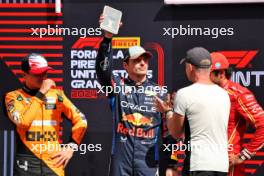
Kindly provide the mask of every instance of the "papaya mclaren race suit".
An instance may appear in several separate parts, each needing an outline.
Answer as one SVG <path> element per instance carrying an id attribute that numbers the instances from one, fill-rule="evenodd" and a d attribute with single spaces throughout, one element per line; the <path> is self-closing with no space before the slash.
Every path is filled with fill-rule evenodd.
<path id="1" fill-rule="evenodd" d="M 112 48 L 111 39 L 104 38 L 100 45 L 96 62 L 96 72 L 101 86 L 105 86 L 105 90 L 109 87 L 118 88 L 122 87 L 126 91 L 115 92 L 108 96 L 113 117 L 113 129 L 112 154 L 109 174 L 112 176 L 153 176 L 158 175 L 158 167 L 157 163 L 158 157 L 158 137 L 161 132 L 160 129 L 162 122 L 161 113 L 158 113 L 154 105 L 154 94 L 161 97 L 165 95 L 161 87 L 149 80 L 148 79 L 139 86 L 136 86 L 135 82 L 131 79 L 113 75 L 112 70 Z M 154 87 L 158 91 L 152 91 Z"/>
<path id="2" fill-rule="evenodd" d="M 233 151 L 229 151 L 229 154 L 234 155 L 240 154 L 240 158 L 249 159 L 254 156 L 256 152 L 262 148 L 264 144 L 264 112 L 263 110 L 256 100 L 253 94 L 247 89 L 238 84 L 231 81 L 228 81 L 226 85 L 223 87 L 228 93 L 230 97 L 231 105 L 230 115 L 228 127 L 228 133 L 229 145 L 232 144 L 233 146 Z M 253 125 L 256 129 L 254 136 L 249 143 L 244 145 L 243 138 L 247 128 L 248 124 Z M 245 176 L 244 165 L 243 163 L 230 168 L 228 175 L 231 176 Z"/>
<path id="3" fill-rule="evenodd" d="M 17 139 L 17 153 L 16 155 L 14 173 L 19 176 L 38 176 L 55 175 L 64 176 L 64 170 L 63 166 L 58 167 L 54 167 L 55 161 L 50 157 L 60 151 L 59 137 L 62 132 L 62 128 L 60 124 L 62 121 L 62 113 L 72 122 L 72 136 L 70 141 L 79 145 L 86 131 L 87 126 L 87 122 L 84 115 L 75 107 L 65 95 L 62 90 L 56 89 L 51 89 L 44 95 L 36 90 L 31 90 L 24 86 L 23 88 L 8 93 L 5 97 L 5 101 L 8 115 L 11 120 L 16 126 L 16 130 L 19 136 Z"/>

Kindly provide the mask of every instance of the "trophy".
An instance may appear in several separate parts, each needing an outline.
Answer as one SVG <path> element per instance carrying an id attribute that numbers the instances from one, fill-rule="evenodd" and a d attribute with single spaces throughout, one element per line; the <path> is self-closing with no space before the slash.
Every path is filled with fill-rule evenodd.
<path id="1" fill-rule="evenodd" d="M 104 6 L 103 14 L 104 18 L 100 26 L 103 30 L 107 31 L 113 34 L 117 34 L 119 29 L 119 25 L 121 21 L 122 13 L 122 12 L 118 10 L 108 6 Z"/>

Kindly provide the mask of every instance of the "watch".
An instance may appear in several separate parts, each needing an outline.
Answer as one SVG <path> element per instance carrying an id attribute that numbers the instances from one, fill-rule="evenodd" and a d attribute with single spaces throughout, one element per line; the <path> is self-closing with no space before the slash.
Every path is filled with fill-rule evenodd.
<path id="1" fill-rule="evenodd" d="M 165 111 L 165 114 L 167 118 L 167 114 L 171 112 L 173 112 L 173 108 L 168 109 L 170 110 Z"/>

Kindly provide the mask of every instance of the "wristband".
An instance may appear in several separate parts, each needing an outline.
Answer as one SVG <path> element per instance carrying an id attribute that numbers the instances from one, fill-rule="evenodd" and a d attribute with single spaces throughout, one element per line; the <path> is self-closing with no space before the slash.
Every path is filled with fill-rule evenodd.
<path id="1" fill-rule="evenodd" d="M 169 113 L 172 112 L 173 114 L 173 108 L 170 109 L 166 111 L 165 110 L 165 115 L 167 119 Z"/>
<path id="2" fill-rule="evenodd" d="M 172 170 L 177 171 L 178 167 L 177 164 L 169 164 L 167 167 L 167 169 L 174 169 Z"/>
<path id="3" fill-rule="evenodd" d="M 253 154 L 249 152 L 245 147 L 241 152 L 240 155 L 245 157 L 247 159 L 251 159 L 253 155 Z"/>
<path id="4" fill-rule="evenodd" d="M 112 38 L 110 38 L 104 37 L 103 40 L 103 42 L 110 43 L 112 40 Z"/>
<path id="5" fill-rule="evenodd" d="M 38 91 L 35 96 L 36 97 L 41 100 L 44 100 L 45 96 L 44 94 L 39 91 Z"/>
<path id="6" fill-rule="evenodd" d="M 240 154 L 239 157 L 241 160 L 245 161 L 247 158 L 243 155 Z"/>

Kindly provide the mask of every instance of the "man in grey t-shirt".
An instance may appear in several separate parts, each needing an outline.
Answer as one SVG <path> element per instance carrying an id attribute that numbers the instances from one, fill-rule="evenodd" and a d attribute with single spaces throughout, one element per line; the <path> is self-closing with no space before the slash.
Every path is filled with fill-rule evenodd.
<path id="1" fill-rule="evenodd" d="M 184 166 L 183 175 L 198 176 L 222 176 L 227 175 L 229 165 L 228 162 L 228 149 L 227 128 L 230 109 L 230 102 L 228 94 L 222 88 L 211 82 L 210 78 L 211 64 L 212 63 L 210 53 L 205 49 L 201 47 L 196 47 L 187 51 L 187 56 L 180 63 L 185 63 L 186 73 L 188 78 L 193 84 L 178 90 L 175 97 L 173 109 L 168 105 L 168 102 L 164 102 L 157 98 L 157 109 L 162 112 L 166 112 L 167 124 L 169 130 L 172 136 L 176 138 L 181 136 L 185 129 L 185 138 L 186 144 L 190 145 L 190 151 L 185 151 L 186 155 Z"/>

